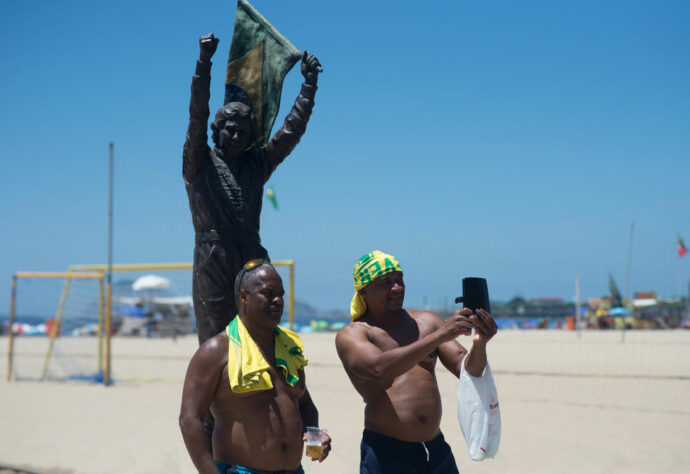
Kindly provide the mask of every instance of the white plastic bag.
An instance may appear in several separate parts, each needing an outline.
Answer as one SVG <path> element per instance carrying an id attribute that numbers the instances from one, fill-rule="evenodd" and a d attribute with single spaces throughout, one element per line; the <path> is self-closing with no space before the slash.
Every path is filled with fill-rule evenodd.
<path id="1" fill-rule="evenodd" d="M 467 444 L 470 458 L 476 461 L 482 460 L 486 457 L 495 458 L 500 442 L 501 423 L 499 403 L 496 388 L 488 361 L 484 374 L 480 377 L 473 377 L 465 370 L 465 362 L 463 359 L 457 392 L 457 402 L 458 418 L 462 432 Z"/>

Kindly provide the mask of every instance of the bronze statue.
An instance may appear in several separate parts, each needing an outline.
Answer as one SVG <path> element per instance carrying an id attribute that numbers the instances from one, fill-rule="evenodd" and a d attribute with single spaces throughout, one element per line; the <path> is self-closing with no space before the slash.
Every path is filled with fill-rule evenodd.
<path id="1" fill-rule="evenodd" d="M 207 125 L 209 111 L 211 58 L 216 51 L 218 40 L 212 33 L 200 38 L 200 55 L 192 81 L 190 107 L 190 119 L 183 152 L 183 174 L 196 235 L 193 268 L 193 297 L 199 343 L 221 332 L 238 311 L 235 300 L 234 283 L 236 275 L 247 261 L 259 258 L 268 259 L 267 251 L 260 243 L 259 230 L 264 186 L 277 166 L 290 154 L 304 133 L 313 107 L 318 75 L 322 67 L 315 56 L 305 51 L 302 56 L 301 72 L 305 79 L 300 92 L 283 125 L 265 145 L 256 146 L 256 129 L 254 112 L 250 104 L 233 101 L 220 108 L 211 124 L 213 149 L 208 146 Z"/>

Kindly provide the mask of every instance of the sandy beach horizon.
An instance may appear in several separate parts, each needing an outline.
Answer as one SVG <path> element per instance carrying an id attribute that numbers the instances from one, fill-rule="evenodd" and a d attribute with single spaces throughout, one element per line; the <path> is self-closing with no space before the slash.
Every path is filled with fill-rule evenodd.
<path id="1" fill-rule="evenodd" d="M 690 462 L 690 331 L 630 331 L 623 336 L 613 331 L 586 332 L 579 336 L 565 331 L 502 331 L 489 344 L 488 353 L 499 393 L 502 421 L 502 442 L 496 459 L 474 462 L 469 459 L 456 416 L 456 379 L 438 363 L 437 376 L 444 407 L 441 428 L 463 473 L 686 473 Z M 7 337 L 0 338 L 0 471 L 48 474 L 109 473 L 195 473 L 177 426 L 182 383 L 187 363 L 197 346 L 194 335 L 177 339 L 113 339 L 113 372 L 116 380 L 112 386 L 75 382 L 7 381 Z M 306 473 L 350 474 L 358 472 L 359 443 L 363 426 L 363 401 L 351 386 L 335 353 L 333 333 L 302 334 L 309 362 L 306 381 L 320 413 L 320 421 L 333 437 L 333 452 L 323 464 L 304 462 Z M 17 365 L 43 352 L 44 340 L 25 338 L 18 341 Z M 471 344 L 465 337 L 459 342 Z"/>

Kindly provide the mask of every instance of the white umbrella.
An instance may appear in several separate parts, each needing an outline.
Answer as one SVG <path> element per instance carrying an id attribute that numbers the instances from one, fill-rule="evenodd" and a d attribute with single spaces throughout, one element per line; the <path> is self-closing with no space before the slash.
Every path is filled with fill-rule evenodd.
<path id="1" fill-rule="evenodd" d="M 150 290 L 166 288 L 170 286 L 171 282 L 166 278 L 157 275 L 149 274 L 139 277 L 132 285 L 132 289 L 136 291 L 145 290 Z"/>

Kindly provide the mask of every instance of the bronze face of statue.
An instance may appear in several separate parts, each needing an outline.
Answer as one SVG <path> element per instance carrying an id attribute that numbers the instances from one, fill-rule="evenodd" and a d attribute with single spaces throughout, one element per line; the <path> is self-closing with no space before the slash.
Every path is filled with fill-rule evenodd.
<path id="1" fill-rule="evenodd" d="M 254 116 L 249 106 L 240 102 L 232 102 L 220 108 L 216 114 L 215 121 L 211 123 L 212 139 L 216 146 L 215 153 L 220 156 L 225 160 L 234 160 L 239 159 L 249 145 L 254 142 L 255 137 L 252 131 L 256 129 Z"/>
<path id="2" fill-rule="evenodd" d="M 234 296 L 234 277 L 248 260 L 269 257 L 261 243 L 259 235 L 260 216 L 264 186 L 273 172 L 295 147 L 304 133 L 313 107 L 320 64 L 312 54 L 304 52 L 300 70 L 305 79 L 300 92 L 283 125 L 265 145 L 251 147 L 255 140 L 255 117 L 250 105 L 240 102 L 230 102 L 219 109 L 211 126 L 214 149 L 208 146 L 207 128 L 209 112 L 211 58 L 216 50 L 218 39 L 211 34 L 200 38 L 200 55 L 192 81 L 190 107 L 190 119 L 183 154 L 183 172 L 195 233 L 193 289 L 194 309 L 200 343 L 220 332 L 238 312 Z"/>

